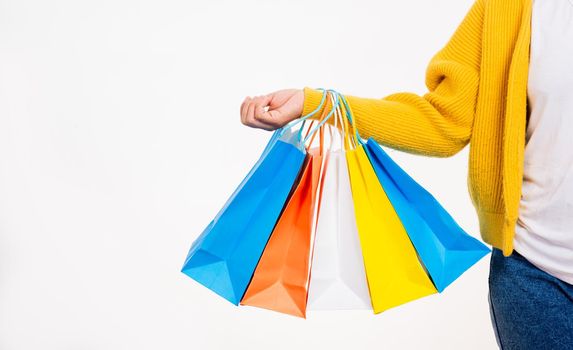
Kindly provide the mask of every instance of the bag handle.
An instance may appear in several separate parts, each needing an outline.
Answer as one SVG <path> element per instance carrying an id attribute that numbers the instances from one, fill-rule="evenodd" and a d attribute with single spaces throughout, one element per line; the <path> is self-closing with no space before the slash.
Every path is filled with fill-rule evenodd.
<path id="1" fill-rule="evenodd" d="M 337 125 L 339 121 L 344 130 L 344 124 L 342 120 L 343 117 L 341 107 L 340 100 L 337 95 L 337 92 L 329 89 L 328 92 L 328 96 L 333 107 L 330 112 L 325 118 L 324 113 L 321 117 L 321 123 L 315 127 L 315 130 L 320 128 L 321 136 L 321 154 L 324 154 L 324 134 L 323 129 L 326 127 L 325 122 L 333 116 L 334 119 L 333 126 L 328 126 L 330 143 L 327 151 L 329 154 L 332 150 L 334 143 L 334 135 L 333 131 L 338 129 Z M 342 148 L 344 144 L 344 133 L 339 133 L 340 137 L 340 142 Z M 310 137 L 310 143 L 312 143 L 316 132 Z M 310 132 L 309 130 L 305 139 L 307 138 Z"/>
<path id="2" fill-rule="evenodd" d="M 309 149 L 313 142 L 317 133 L 317 128 L 320 135 L 319 137 L 320 141 L 320 154 L 323 155 L 324 153 L 324 130 L 325 126 L 324 123 L 331 117 L 332 113 L 332 108 L 330 113 L 327 113 L 328 102 L 327 105 L 324 109 L 319 119 L 320 123 L 316 127 L 312 128 L 312 126 L 314 123 L 310 125 L 308 129 L 304 139 L 304 143 L 306 144 L 307 140 L 310 139 L 307 147 L 306 145 L 307 150 Z M 327 95 L 329 99 L 333 106 L 335 105 L 335 100 L 331 91 L 327 91 Z M 328 152 L 330 152 L 332 145 L 331 141 Z M 332 138 L 332 129 L 328 129 L 330 130 L 331 140 Z"/>
<path id="3" fill-rule="evenodd" d="M 334 91 L 329 89 L 329 90 L 324 91 L 327 93 L 325 94 L 332 93 L 335 95 L 335 101 L 330 111 L 327 115 L 327 116 L 323 118 L 320 122 L 311 132 L 312 135 L 314 133 L 328 121 L 334 113 L 336 108 L 340 103 L 340 100 L 338 96 L 339 94 Z M 308 140 L 309 136 L 308 136 L 301 142 L 305 143 Z"/>
<path id="4" fill-rule="evenodd" d="M 330 133 L 329 132 L 330 140 L 329 152 L 331 152 L 334 144 L 335 139 L 334 138 L 334 133 L 337 133 L 340 137 L 340 143 L 341 147 L 343 147 L 344 141 L 344 136 L 343 131 L 339 132 L 338 130 L 339 126 L 339 122 L 341 127 L 343 127 L 343 124 L 341 119 L 342 117 L 340 107 L 340 105 L 337 105 L 334 111 L 334 119 L 332 124 L 329 129 Z M 333 104 L 334 105 L 335 100 L 333 96 L 331 95 L 330 97 Z"/>
<path id="5" fill-rule="evenodd" d="M 351 107 L 345 97 L 345 96 L 335 91 L 335 93 L 339 98 L 341 102 L 341 108 L 346 118 L 342 118 L 343 122 L 344 138 L 345 139 L 344 146 L 346 150 L 351 149 L 355 149 L 360 145 L 364 145 L 365 141 L 361 138 L 356 127 Z"/>
<path id="6" fill-rule="evenodd" d="M 345 137 L 346 129 L 345 124 L 342 118 L 343 118 L 342 111 L 340 105 L 336 107 L 336 112 L 334 121 L 333 126 L 334 124 L 334 129 L 336 130 L 340 137 L 340 145 L 341 149 L 344 149 L 345 141 Z M 338 123 L 340 123 L 340 130 L 338 130 L 339 128 Z"/>

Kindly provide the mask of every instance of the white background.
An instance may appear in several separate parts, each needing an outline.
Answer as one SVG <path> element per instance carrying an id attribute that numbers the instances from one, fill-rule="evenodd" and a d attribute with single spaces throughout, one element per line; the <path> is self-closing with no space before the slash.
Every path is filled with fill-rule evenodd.
<path id="1" fill-rule="evenodd" d="M 472 0 L 344 1 L 325 0 L 157 1 L 114 0 L 84 1 L 0 0 L 0 350 L 37 349 L 300 349 L 317 348 L 390 349 L 495 349 L 487 302 L 488 255 L 443 293 L 419 300 L 375 316 L 366 312 L 313 313 L 305 320 L 247 307 L 236 308 L 179 272 L 191 243 L 206 226 L 256 160 L 271 134 L 240 125 L 238 108 L 244 97 L 292 87 L 329 87 L 348 94 L 376 98 L 398 91 L 425 93 L 424 72 L 431 56 L 449 39 L 471 5 Z M 448 159 L 422 157 L 391 150 L 391 156 L 436 196 L 468 232 L 479 237 L 478 222 L 466 188 L 468 148 Z"/>

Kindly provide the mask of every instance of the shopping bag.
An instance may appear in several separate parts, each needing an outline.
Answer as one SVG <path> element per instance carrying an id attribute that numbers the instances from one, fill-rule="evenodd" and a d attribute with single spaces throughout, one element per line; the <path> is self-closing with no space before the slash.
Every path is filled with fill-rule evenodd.
<path id="1" fill-rule="evenodd" d="M 275 131 L 259 159 L 211 222 L 191 245 L 181 271 L 190 277 L 236 305 L 240 302 L 263 250 L 299 174 L 306 155 L 306 150 L 295 127 L 322 109 L 328 93 L 323 90 L 323 97 L 315 110 Z"/>
<path id="2" fill-rule="evenodd" d="M 484 244 L 467 234 L 438 202 L 434 197 L 414 180 L 389 157 L 375 140 L 370 138 L 366 145 L 367 154 L 385 191 L 407 232 L 409 237 L 439 292 L 443 290 L 490 251 Z"/>
<path id="3" fill-rule="evenodd" d="M 365 150 L 363 142 L 356 132 L 354 125 L 350 124 L 346 144 L 348 148 L 346 155 L 358 229 L 372 305 L 375 313 L 379 313 L 388 309 L 425 296 L 438 293 L 420 261 L 404 227 L 379 181 Z M 347 119 L 353 122 L 351 110 L 347 104 L 343 104 Z"/>
<path id="4" fill-rule="evenodd" d="M 341 143 L 340 148 L 330 153 L 324 179 L 317 226 L 314 242 L 310 281 L 308 295 L 308 310 L 317 310 L 372 309 L 368 288 L 362 253 L 357 229 L 353 202 L 344 150 Z M 335 119 L 340 121 L 338 114 Z"/>
<path id="5" fill-rule="evenodd" d="M 237 305 L 242 297 L 265 245 L 295 181 L 305 158 L 304 152 L 297 146 L 289 142 L 292 138 L 293 132 L 276 131 L 265 149 L 262 156 L 216 216 L 192 245 L 181 271 L 190 277 L 231 302 Z"/>
<path id="6" fill-rule="evenodd" d="M 300 178 L 281 215 L 263 252 L 250 283 L 240 304 L 268 309 L 305 318 L 308 286 L 310 275 L 312 244 L 318 201 L 323 166 L 325 162 L 323 148 L 323 126 L 320 130 L 321 147 L 309 150 Z"/>

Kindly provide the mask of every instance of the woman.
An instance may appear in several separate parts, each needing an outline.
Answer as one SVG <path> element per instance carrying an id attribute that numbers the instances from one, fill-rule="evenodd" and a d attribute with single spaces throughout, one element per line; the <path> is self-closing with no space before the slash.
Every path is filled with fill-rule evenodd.
<path id="1" fill-rule="evenodd" d="M 408 92 L 398 92 L 379 99 L 346 96 L 353 110 L 359 132 L 364 138 L 374 137 L 380 144 L 407 152 L 439 157 L 453 156 L 470 143 L 468 180 L 469 192 L 479 218 L 481 237 L 493 247 L 490 266 L 489 291 L 490 312 L 499 348 L 505 349 L 573 349 L 573 136 L 573 52 L 573 0 L 476 0 L 445 46 L 433 56 L 427 67 L 425 81 L 428 90 L 423 96 Z M 263 96 L 247 97 L 241 106 L 242 123 L 252 127 L 273 130 L 315 109 L 319 104 L 323 92 L 306 87 L 301 90 L 294 89 L 282 90 Z"/>

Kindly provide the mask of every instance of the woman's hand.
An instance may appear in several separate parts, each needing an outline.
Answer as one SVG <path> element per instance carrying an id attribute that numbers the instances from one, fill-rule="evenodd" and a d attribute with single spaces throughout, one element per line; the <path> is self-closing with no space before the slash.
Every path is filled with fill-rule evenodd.
<path id="1" fill-rule="evenodd" d="M 300 117 L 302 113 L 304 100 L 304 93 L 302 89 L 286 89 L 274 92 L 267 95 L 246 98 L 241 105 L 240 113 L 241 115 L 241 120 L 243 124 L 254 128 L 259 128 L 267 130 L 275 130 Z"/>

